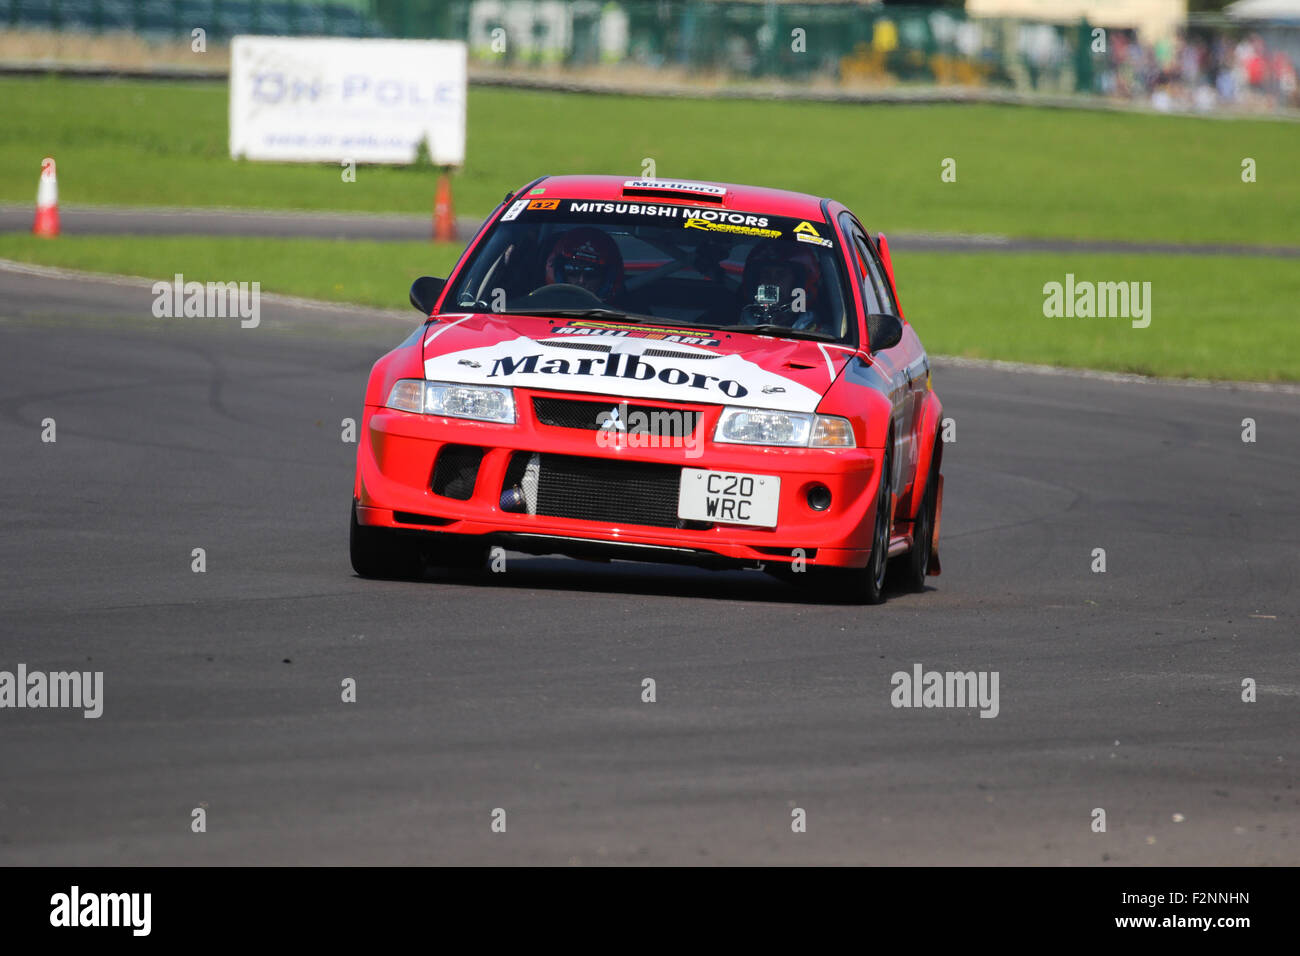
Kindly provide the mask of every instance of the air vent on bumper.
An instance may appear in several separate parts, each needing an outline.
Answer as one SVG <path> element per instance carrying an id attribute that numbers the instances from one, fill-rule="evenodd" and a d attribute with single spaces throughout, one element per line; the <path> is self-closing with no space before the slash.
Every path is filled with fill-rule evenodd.
<path id="1" fill-rule="evenodd" d="M 472 497 L 479 468 L 486 450 L 482 447 L 450 444 L 440 450 L 436 460 L 431 483 L 431 490 L 436 494 L 458 500 L 467 500 Z"/>

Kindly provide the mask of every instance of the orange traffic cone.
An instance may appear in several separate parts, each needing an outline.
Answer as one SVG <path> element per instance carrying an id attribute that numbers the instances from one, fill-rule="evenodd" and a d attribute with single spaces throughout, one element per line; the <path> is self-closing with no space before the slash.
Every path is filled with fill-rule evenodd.
<path id="1" fill-rule="evenodd" d="M 42 160 L 35 217 L 33 227 L 33 234 L 48 237 L 58 236 L 60 231 L 58 204 L 56 167 L 54 158 L 47 157 Z"/>
<path id="2" fill-rule="evenodd" d="M 439 176 L 434 205 L 433 230 L 433 237 L 435 241 L 456 241 L 456 228 L 449 175 L 444 173 Z"/>

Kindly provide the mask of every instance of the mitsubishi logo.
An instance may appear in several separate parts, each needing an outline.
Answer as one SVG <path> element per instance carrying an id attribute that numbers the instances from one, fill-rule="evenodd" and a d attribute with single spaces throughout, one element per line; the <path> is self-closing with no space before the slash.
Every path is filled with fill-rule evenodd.
<path id="1" fill-rule="evenodd" d="M 613 431 L 626 432 L 626 424 L 620 417 L 619 406 L 616 406 L 606 413 L 605 418 L 600 427 L 600 431 Z"/>

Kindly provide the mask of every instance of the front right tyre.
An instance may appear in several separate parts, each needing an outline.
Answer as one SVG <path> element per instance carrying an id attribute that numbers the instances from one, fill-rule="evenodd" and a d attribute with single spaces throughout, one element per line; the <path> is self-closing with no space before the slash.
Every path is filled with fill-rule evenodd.
<path id="1" fill-rule="evenodd" d="M 393 529 L 359 525 L 357 518 L 357 505 L 353 500 L 349 536 L 351 564 L 357 575 L 366 578 L 407 580 L 421 577 L 423 572 L 423 561 L 417 541 L 408 533 Z"/>

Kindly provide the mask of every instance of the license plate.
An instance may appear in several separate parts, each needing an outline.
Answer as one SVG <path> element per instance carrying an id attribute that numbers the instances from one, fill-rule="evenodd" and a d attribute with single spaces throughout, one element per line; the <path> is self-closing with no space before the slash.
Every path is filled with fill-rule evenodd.
<path id="1" fill-rule="evenodd" d="M 780 483 L 780 478 L 776 476 L 726 472 L 689 468 L 682 468 L 680 482 L 678 516 L 682 519 L 766 527 L 775 527 L 777 523 Z"/>

